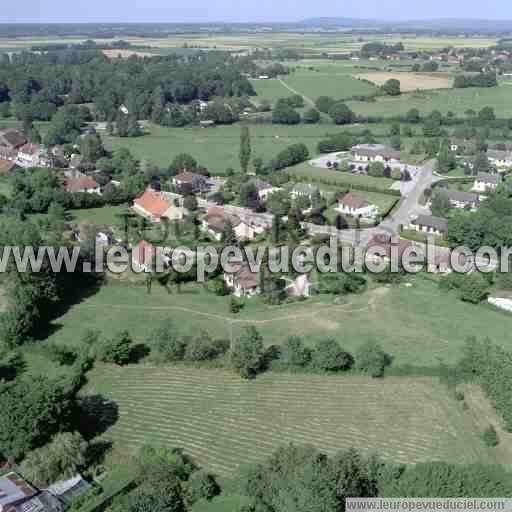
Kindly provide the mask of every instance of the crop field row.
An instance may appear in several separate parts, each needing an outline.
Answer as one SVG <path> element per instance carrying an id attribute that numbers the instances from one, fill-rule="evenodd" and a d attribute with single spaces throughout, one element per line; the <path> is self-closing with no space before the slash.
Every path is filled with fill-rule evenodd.
<path id="1" fill-rule="evenodd" d="M 118 419 L 105 435 L 125 451 L 134 451 L 145 443 L 151 443 L 182 447 L 202 465 L 222 475 L 232 474 L 241 464 L 260 462 L 281 445 L 289 443 L 304 444 L 309 443 L 330 454 L 352 446 L 368 453 L 377 452 L 387 460 L 412 463 L 430 460 L 448 460 L 454 462 L 475 462 L 489 459 L 483 444 L 477 437 L 476 428 L 444 387 L 433 379 L 417 379 L 389 378 L 379 381 L 353 376 L 325 376 L 274 374 L 261 375 L 255 382 L 245 382 L 230 372 L 173 367 L 156 367 L 140 365 L 120 369 L 106 366 L 95 369 L 91 375 L 88 393 L 99 394 L 118 405 Z"/>

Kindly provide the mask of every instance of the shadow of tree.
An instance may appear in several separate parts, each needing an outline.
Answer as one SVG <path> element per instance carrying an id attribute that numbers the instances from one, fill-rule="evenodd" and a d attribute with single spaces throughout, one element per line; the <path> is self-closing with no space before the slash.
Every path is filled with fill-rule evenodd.
<path id="1" fill-rule="evenodd" d="M 86 440 L 90 440 L 104 433 L 119 420 L 119 416 L 118 407 L 116 403 L 111 400 L 107 399 L 101 395 L 89 395 L 78 399 L 75 422 L 77 428 L 82 434 Z"/>

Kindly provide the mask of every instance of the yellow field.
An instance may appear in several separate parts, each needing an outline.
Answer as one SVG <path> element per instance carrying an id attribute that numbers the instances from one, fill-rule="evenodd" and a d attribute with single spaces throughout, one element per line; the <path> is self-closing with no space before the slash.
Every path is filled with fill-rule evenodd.
<path id="1" fill-rule="evenodd" d="M 380 86 L 390 79 L 396 79 L 400 81 L 402 92 L 409 92 L 419 90 L 444 89 L 452 88 L 453 84 L 453 78 L 446 76 L 421 74 L 419 73 L 395 72 L 374 72 L 355 75 L 356 78 L 368 80 L 376 85 Z"/>

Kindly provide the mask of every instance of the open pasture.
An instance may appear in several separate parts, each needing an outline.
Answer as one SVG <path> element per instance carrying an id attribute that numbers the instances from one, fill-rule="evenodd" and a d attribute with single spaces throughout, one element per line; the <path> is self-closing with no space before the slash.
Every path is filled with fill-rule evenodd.
<path id="1" fill-rule="evenodd" d="M 427 114 L 436 109 L 445 114 L 450 111 L 462 117 L 468 109 L 477 111 L 487 106 L 493 107 L 498 117 L 512 117 L 512 87 L 504 82 L 500 82 L 498 87 L 484 88 L 450 89 L 435 91 L 410 92 L 397 97 L 384 96 L 377 98 L 377 101 L 372 103 L 355 101 L 348 102 L 349 107 L 356 113 L 363 116 L 378 116 L 389 117 L 403 115 L 413 108 L 418 109 L 421 113 Z"/>
<path id="2" fill-rule="evenodd" d="M 337 376 L 277 374 L 264 374 L 251 383 L 228 371 L 137 365 L 123 368 L 102 365 L 91 372 L 86 392 L 113 402 L 118 407 L 118 419 L 103 437 L 113 441 L 118 449 L 131 453 L 146 443 L 182 448 L 204 467 L 221 475 L 232 475 L 240 465 L 261 462 L 280 446 L 290 443 L 311 444 L 329 454 L 353 447 L 368 454 L 379 453 L 385 460 L 408 463 L 436 460 L 455 462 L 482 462 L 491 460 L 471 416 L 454 399 L 447 388 L 432 378 L 388 378 L 376 380 L 358 376 Z"/>
<path id="3" fill-rule="evenodd" d="M 184 335 L 195 335 L 202 329 L 214 336 L 226 339 L 236 338 L 244 326 L 255 325 L 267 344 L 281 344 L 291 335 L 302 336 L 311 345 L 328 337 L 336 338 L 344 348 L 353 352 L 367 339 L 378 339 L 385 350 L 393 356 L 393 366 L 398 367 L 406 365 L 436 368 L 441 362 L 452 364 L 459 360 L 466 338 L 479 333 L 512 351 L 512 345 L 508 334 L 512 328 L 512 315 L 494 309 L 488 306 L 474 306 L 459 301 L 456 296 L 439 289 L 437 284 L 421 277 L 408 276 L 405 280 L 413 285 L 373 289 L 360 294 L 338 297 L 320 295 L 306 301 L 275 306 L 266 305 L 259 299 L 248 300 L 239 315 L 229 313 L 229 297 L 218 297 L 208 292 L 199 284 L 184 285 L 180 294 L 174 289 L 172 295 L 155 283 L 151 294 L 147 294 L 143 278 L 137 282 L 105 285 L 94 295 L 84 298 L 52 323 L 48 341 L 68 345 L 77 345 L 86 329 L 97 328 L 106 338 L 125 328 L 137 343 L 144 343 L 152 329 L 167 318 L 175 321 L 176 329 Z M 484 333 L 480 330 L 482 325 L 487 326 Z"/>
<path id="4" fill-rule="evenodd" d="M 419 73 L 393 72 L 395 73 L 385 72 L 371 72 L 356 75 L 355 78 L 363 80 L 367 80 L 378 86 L 382 86 L 387 81 L 391 79 L 396 79 L 400 81 L 402 92 L 408 92 L 418 90 L 441 89 L 448 89 L 453 87 L 453 78 L 448 76 L 436 75 L 431 75 Z"/>

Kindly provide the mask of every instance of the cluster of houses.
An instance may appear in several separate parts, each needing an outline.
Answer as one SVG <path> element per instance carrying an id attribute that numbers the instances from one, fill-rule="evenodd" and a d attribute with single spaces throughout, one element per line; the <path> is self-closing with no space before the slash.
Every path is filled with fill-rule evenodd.
<path id="1" fill-rule="evenodd" d="M 76 499 L 91 489 L 91 485 L 78 475 L 70 479 L 56 482 L 45 489 L 39 489 L 29 483 L 21 476 L 14 472 L 9 472 L 0 478 L 0 512 L 62 512 L 68 508 Z"/>
<path id="2" fill-rule="evenodd" d="M 21 131 L 13 129 L 0 130 L 0 169 L 6 173 L 16 165 L 23 168 L 36 167 L 45 167 L 50 165 L 51 159 L 46 150 L 39 144 L 30 143 Z"/>

